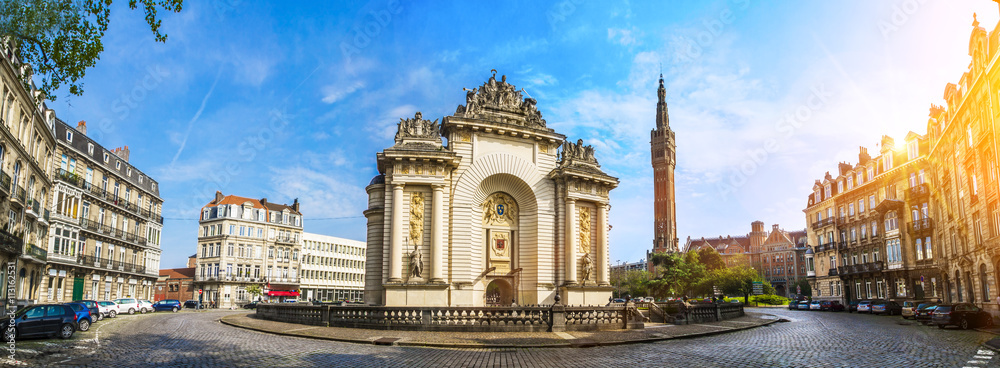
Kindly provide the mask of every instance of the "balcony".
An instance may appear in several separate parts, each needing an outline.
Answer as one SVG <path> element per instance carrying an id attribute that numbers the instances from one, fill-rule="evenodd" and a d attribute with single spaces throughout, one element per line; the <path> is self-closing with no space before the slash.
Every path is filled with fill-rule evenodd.
<path id="1" fill-rule="evenodd" d="M 123 272 L 135 274 L 144 274 L 146 270 L 145 265 L 139 265 L 118 261 L 113 261 L 105 258 L 101 258 L 90 255 L 80 255 L 77 259 L 77 264 L 83 266 Z"/>
<path id="2" fill-rule="evenodd" d="M 33 244 L 25 244 L 23 256 L 32 258 L 37 261 L 44 264 L 47 260 L 47 251 Z"/>
<path id="3" fill-rule="evenodd" d="M 28 198 L 25 204 L 25 214 L 35 218 L 37 218 L 40 211 L 40 206 L 39 202 L 34 199 Z"/>
<path id="4" fill-rule="evenodd" d="M 59 169 L 56 175 L 56 179 L 63 181 L 73 186 L 79 186 L 82 181 L 79 175 L 67 171 L 63 169 Z"/>
<path id="5" fill-rule="evenodd" d="M 0 229 L 0 252 L 8 254 L 20 254 L 22 250 L 23 242 L 22 238 L 14 235 L 9 232 L 5 230 Z"/>
<path id="6" fill-rule="evenodd" d="M 0 191 L 5 195 L 10 195 L 10 190 L 12 178 L 5 172 L 0 171 Z"/>
<path id="7" fill-rule="evenodd" d="M 929 218 L 924 218 L 910 223 L 910 233 L 917 234 L 932 231 L 934 226 L 933 219 Z"/>
<path id="8" fill-rule="evenodd" d="M 885 267 L 884 262 L 880 261 L 872 262 L 838 267 L 836 272 L 842 275 L 848 275 L 870 273 L 880 272 L 884 271 Z"/>
<path id="9" fill-rule="evenodd" d="M 297 242 L 297 238 L 288 236 L 277 236 L 275 240 L 277 242 L 283 243 L 296 244 Z"/>
<path id="10" fill-rule="evenodd" d="M 926 198 L 930 193 L 930 191 L 927 182 L 910 188 L 906 192 L 906 197 L 908 202 L 910 201 L 917 200 L 922 198 Z"/>
<path id="11" fill-rule="evenodd" d="M 113 228 L 88 219 L 81 219 L 80 224 L 83 229 L 97 235 L 109 238 L 121 240 L 131 243 L 135 243 L 141 245 L 146 245 L 146 239 L 138 235 L 139 234 L 125 232 L 120 229 Z"/>
<path id="12" fill-rule="evenodd" d="M 18 185 L 13 189 L 14 191 L 14 196 L 11 198 L 18 202 L 22 204 L 25 204 L 26 193 L 24 188 L 19 185 Z"/>
<path id="13" fill-rule="evenodd" d="M 837 276 L 838 274 L 838 269 L 836 268 L 830 268 L 828 271 L 828 275 L 831 276 Z"/>

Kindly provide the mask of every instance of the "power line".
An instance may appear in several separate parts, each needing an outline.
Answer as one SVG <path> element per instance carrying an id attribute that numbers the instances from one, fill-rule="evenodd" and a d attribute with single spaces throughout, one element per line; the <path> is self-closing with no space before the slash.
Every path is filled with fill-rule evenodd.
<path id="1" fill-rule="evenodd" d="M 347 219 L 360 218 L 364 218 L 364 216 L 347 216 L 345 217 L 337 217 L 315 218 L 310 218 L 304 217 L 303 219 L 304 221 L 323 220 L 336 220 Z M 200 221 L 200 219 L 194 218 L 178 218 L 164 217 L 163 220 L 187 221 Z"/>

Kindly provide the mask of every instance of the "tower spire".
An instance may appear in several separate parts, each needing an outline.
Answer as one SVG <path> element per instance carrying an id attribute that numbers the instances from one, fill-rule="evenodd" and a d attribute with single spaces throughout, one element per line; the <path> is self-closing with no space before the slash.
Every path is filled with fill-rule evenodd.
<path id="1" fill-rule="evenodd" d="M 668 108 L 665 99 L 665 93 L 664 80 L 661 72 L 659 80 L 659 85 L 657 93 L 658 97 L 657 109 L 656 128 L 660 129 L 669 128 L 669 123 Z"/>

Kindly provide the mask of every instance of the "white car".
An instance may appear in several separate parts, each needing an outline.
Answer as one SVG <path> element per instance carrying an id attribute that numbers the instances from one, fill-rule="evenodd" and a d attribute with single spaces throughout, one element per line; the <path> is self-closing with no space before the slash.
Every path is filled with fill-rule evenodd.
<path id="1" fill-rule="evenodd" d="M 113 301 L 119 305 L 119 313 L 126 313 L 131 315 L 136 312 L 140 311 L 140 305 L 138 300 L 134 298 L 124 298 L 115 300 Z"/>
<path id="2" fill-rule="evenodd" d="M 101 313 L 106 316 L 111 318 L 115 318 L 120 311 L 119 305 L 113 301 L 99 301 L 98 306 Z"/>
<path id="3" fill-rule="evenodd" d="M 149 301 L 145 300 L 138 300 L 139 308 L 140 313 L 154 312 L 153 303 Z"/>
<path id="4" fill-rule="evenodd" d="M 649 303 L 653 303 L 654 302 L 654 298 L 652 297 L 645 297 L 644 299 L 643 297 L 643 302 Z"/>

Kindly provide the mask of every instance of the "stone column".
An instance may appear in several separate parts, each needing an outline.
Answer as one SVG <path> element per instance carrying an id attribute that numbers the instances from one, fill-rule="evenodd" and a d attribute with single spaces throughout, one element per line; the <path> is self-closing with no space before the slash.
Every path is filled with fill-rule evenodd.
<path id="1" fill-rule="evenodd" d="M 607 203 L 598 203 L 597 206 L 597 254 L 596 258 L 597 268 L 597 281 L 599 285 L 609 285 L 608 280 L 608 266 L 609 262 L 608 258 L 608 230 L 607 207 Z"/>
<path id="2" fill-rule="evenodd" d="M 578 233 L 577 229 L 576 208 L 576 200 L 571 198 L 566 198 L 566 227 L 565 231 L 566 257 L 566 273 L 565 278 L 567 284 L 577 284 L 577 257 L 576 246 Z"/>
<path id="3" fill-rule="evenodd" d="M 402 282 L 402 253 L 403 255 L 402 243 L 404 235 L 403 232 L 403 184 L 393 184 L 392 206 L 390 255 L 389 264 L 389 282 Z"/>
<path id="4" fill-rule="evenodd" d="M 442 253 L 443 233 L 443 185 L 432 185 L 432 210 L 431 255 L 431 276 L 430 281 L 433 283 L 440 283 L 445 281 L 443 277 L 443 257 Z"/>

